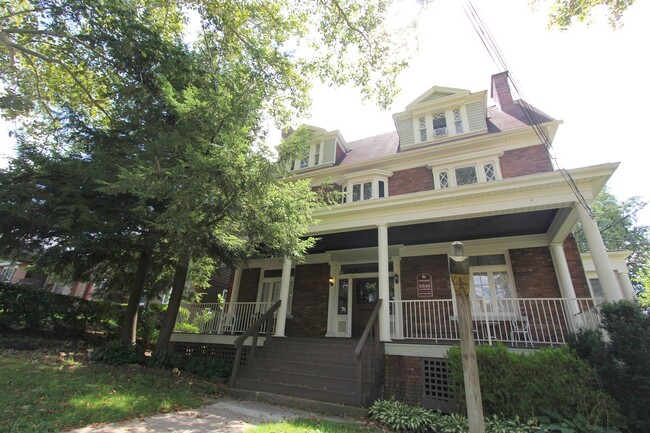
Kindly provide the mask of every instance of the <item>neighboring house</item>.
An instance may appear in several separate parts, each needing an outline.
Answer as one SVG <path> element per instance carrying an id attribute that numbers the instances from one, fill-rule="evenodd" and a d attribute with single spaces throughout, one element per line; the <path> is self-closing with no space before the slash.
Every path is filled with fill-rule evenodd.
<path id="1" fill-rule="evenodd" d="M 5 261 L 0 263 L 0 281 L 12 284 L 16 284 L 25 278 L 27 274 L 27 265 L 21 262 L 15 262 Z"/>
<path id="2" fill-rule="evenodd" d="M 620 287 L 596 224 L 581 202 L 591 202 L 617 168 L 617 162 L 562 171 L 555 168 L 542 138 L 552 138 L 561 122 L 511 96 L 507 73 L 493 75 L 490 95 L 496 105 L 488 107 L 488 93 L 433 86 L 394 117 L 395 131 L 349 142 L 338 132 L 314 127 L 310 151 L 290 166 L 297 178 L 310 178 L 315 189 L 331 181 L 345 194 L 341 204 L 316 212 L 317 223 L 308 232 L 319 239 L 302 263 L 280 258 L 250 261 L 235 270 L 224 309 L 215 304 L 188 305 L 202 334 L 174 334 L 172 339 L 178 352 L 213 355 L 235 360 L 234 340 L 277 300 L 282 301 L 274 316 L 273 337 L 271 346 L 251 351 L 251 339 L 231 383 L 233 387 L 364 406 L 380 396 L 394 396 L 404 401 L 445 409 L 451 397 L 447 381 L 446 350 L 459 341 L 454 298 L 447 267 L 451 241 L 462 241 L 471 264 L 471 295 L 475 338 L 481 343 L 503 342 L 510 347 L 525 349 L 563 345 L 568 334 L 580 328 L 598 326 L 597 305 L 602 301 L 632 297 L 627 286 Z M 583 226 L 601 291 L 592 291 L 572 231 L 578 221 Z M 374 317 L 379 338 L 376 342 L 360 339 Z"/>

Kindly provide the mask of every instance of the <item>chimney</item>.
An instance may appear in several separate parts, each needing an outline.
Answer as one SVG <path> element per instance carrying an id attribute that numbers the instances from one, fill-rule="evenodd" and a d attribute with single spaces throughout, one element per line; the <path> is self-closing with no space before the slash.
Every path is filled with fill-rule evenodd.
<path id="1" fill-rule="evenodd" d="M 513 104 L 513 100 L 510 88 L 508 81 L 508 71 L 506 71 L 501 73 L 495 74 L 492 77 L 491 98 L 492 97 L 499 109 L 506 107 Z"/>
<path id="2" fill-rule="evenodd" d="M 291 126 L 286 129 L 282 130 L 282 139 L 285 139 L 295 131 Z"/>

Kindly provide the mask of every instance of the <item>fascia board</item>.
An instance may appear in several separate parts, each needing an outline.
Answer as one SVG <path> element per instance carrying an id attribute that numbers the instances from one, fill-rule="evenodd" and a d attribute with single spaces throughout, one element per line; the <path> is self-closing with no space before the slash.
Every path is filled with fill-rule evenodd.
<path id="1" fill-rule="evenodd" d="M 440 101 L 448 99 L 459 98 L 465 98 L 471 94 L 468 89 L 463 89 L 446 87 L 438 86 L 434 86 L 423 93 L 413 101 L 405 107 L 407 111 L 422 104 L 427 104 L 433 101 Z M 450 95 L 440 97 L 435 99 L 431 101 L 421 102 L 434 93 L 446 93 Z"/>
<path id="2" fill-rule="evenodd" d="M 367 169 L 369 170 L 357 171 L 345 174 L 340 177 L 340 181 L 348 181 L 361 178 L 369 178 L 374 176 L 385 177 L 389 178 L 394 175 L 393 171 L 391 171 L 380 169 Z"/>

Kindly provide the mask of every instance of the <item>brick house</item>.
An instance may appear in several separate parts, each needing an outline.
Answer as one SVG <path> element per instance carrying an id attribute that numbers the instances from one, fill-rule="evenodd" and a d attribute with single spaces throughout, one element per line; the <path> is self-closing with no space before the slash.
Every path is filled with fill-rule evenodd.
<path id="1" fill-rule="evenodd" d="M 225 305 L 203 304 L 186 306 L 201 333 L 172 335 L 177 351 L 221 356 L 241 364 L 231 379 L 232 387 L 355 405 L 366 405 L 378 397 L 393 395 L 404 401 L 445 409 L 448 405 L 445 356 L 447 349 L 458 341 L 454 294 L 449 280 L 448 257 L 451 241 L 462 241 L 471 263 L 471 297 L 475 339 L 487 345 L 498 341 L 522 350 L 561 345 L 576 328 L 596 326 L 598 298 L 613 300 L 633 297 L 631 285 L 613 268 L 597 228 L 581 201 L 591 202 L 619 165 L 611 163 L 563 171 L 555 168 L 544 143 L 553 138 L 561 122 L 519 100 L 513 100 L 506 72 L 492 76 L 490 96 L 496 104 L 488 107 L 488 91 L 473 93 L 464 89 L 432 87 L 394 116 L 395 131 L 347 143 L 339 132 L 313 127 L 310 152 L 290 166 L 297 178 L 310 178 L 314 188 L 331 182 L 344 193 L 342 204 L 317 211 L 318 222 L 308 234 L 320 238 L 303 263 L 277 258 L 250 261 L 234 270 Z M 277 300 L 282 300 L 270 322 L 272 343 L 263 348 L 264 336 L 254 343 L 244 332 Z M 591 287 L 572 231 L 578 221 L 582 223 L 592 256 L 589 270 L 598 282 L 598 294 Z M 235 341 L 242 347 L 243 358 L 235 357 Z M 366 338 L 374 330 L 377 339 Z"/>

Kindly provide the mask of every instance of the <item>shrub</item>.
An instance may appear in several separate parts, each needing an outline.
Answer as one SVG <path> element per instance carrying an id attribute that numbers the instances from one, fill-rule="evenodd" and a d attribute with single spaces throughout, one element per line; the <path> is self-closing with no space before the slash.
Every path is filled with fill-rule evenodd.
<path id="1" fill-rule="evenodd" d="M 216 358 L 196 356 L 186 358 L 185 369 L 189 372 L 209 379 L 222 378 L 230 377 L 231 367 L 225 362 Z"/>
<path id="2" fill-rule="evenodd" d="M 602 326 L 609 339 L 605 339 L 601 331 L 582 331 L 569 340 L 570 346 L 597 371 L 605 390 L 616 399 L 631 431 L 637 433 L 650 431 L 650 377 L 650 316 L 638 305 L 629 301 L 602 304 L 601 311 Z"/>
<path id="3" fill-rule="evenodd" d="M 144 364 L 145 360 L 144 351 L 140 346 L 125 342 L 119 341 L 113 341 L 105 345 L 94 349 L 90 356 L 91 360 L 111 365 L 134 364 Z"/>
<path id="4" fill-rule="evenodd" d="M 154 353 L 151 357 L 147 359 L 147 365 L 160 368 L 175 368 L 184 369 L 186 358 L 184 355 L 174 352 L 169 351 L 165 352 L 159 353 Z"/>
<path id="5" fill-rule="evenodd" d="M 596 373 L 589 365 L 572 353 L 567 347 L 552 349 L 542 349 L 526 354 L 509 352 L 501 343 L 493 346 L 482 345 L 477 347 L 477 355 L 484 412 L 487 415 L 498 415 L 508 418 L 521 417 L 527 419 L 541 415 L 546 410 L 564 411 L 567 416 L 572 417 L 578 414 L 585 414 L 593 424 L 606 424 L 609 420 L 608 415 L 614 412 L 615 403 L 601 390 Z M 459 348 L 455 347 L 449 350 L 450 365 L 453 386 L 458 397 L 459 411 L 465 411 L 465 403 L 462 367 Z"/>
<path id="6" fill-rule="evenodd" d="M 441 415 L 421 407 L 409 405 L 392 399 L 388 400 L 377 400 L 369 409 L 369 416 L 381 423 L 390 429 L 402 432 L 425 432 L 431 430 L 437 418 Z"/>
<path id="7" fill-rule="evenodd" d="M 469 427 L 467 418 L 458 414 L 444 415 L 437 411 L 433 411 L 420 407 L 406 404 L 393 399 L 376 401 L 369 409 L 369 414 L 371 418 L 379 422 L 391 430 L 402 432 L 425 432 L 448 433 L 469 433 Z M 523 423 L 518 417 L 511 419 L 503 419 L 496 416 L 485 418 L 485 433 L 542 433 L 535 418 Z"/>

